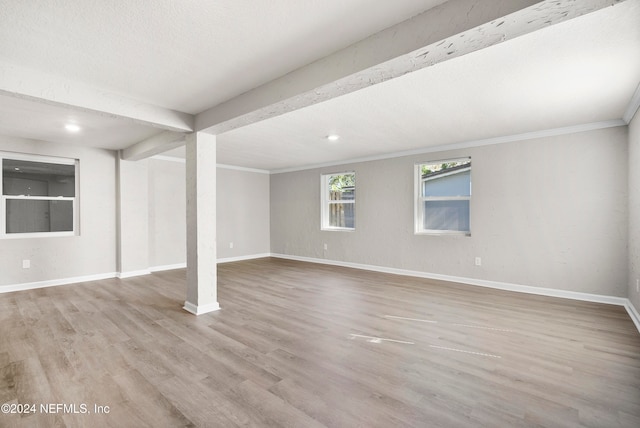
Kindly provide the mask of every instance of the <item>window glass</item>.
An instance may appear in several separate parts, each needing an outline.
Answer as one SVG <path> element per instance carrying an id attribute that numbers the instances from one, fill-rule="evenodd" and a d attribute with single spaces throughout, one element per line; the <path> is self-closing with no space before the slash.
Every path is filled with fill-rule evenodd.
<path id="1" fill-rule="evenodd" d="M 465 231 L 469 230 L 469 200 L 454 200 L 452 201 L 424 201 L 423 230 L 435 230 L 444 231 L 448 230 Z"/>
<path id="2" fill-rule="evenodd" d="M 424 163 L 416 165 L 416 208 L 415 229 L 416 233 L 470 233 L 471 167 L 471 162 L 470 158 L 460 159 Z"/>
<path id="3" fill-rule="evenodd" d="M 355 227 L 355 197 L 356 191 L 355 176 L 355 172 L 348 172 L 337 174 L 328 174 L 322 176 L 322 229 L 329 230 L 353 230 Z"/>
<path id="4" fill-rule="evenodd" d="M 2 166 L 1 186 L 2 190 L 2 202 L 0 214 L 5 219 L 0 219 L 0 224 L 4 227 L 0 232 L 0 236 L 11 237 L 18 237 L 24 234 L 48 236 L 53 233 L 67 235 L 75 233 L 77 203 L 76 198 L 76 161 L 68 159 L 46 158 L 40 161 L 41 157 L 26 155 L 13 155 L 0 153 L 0 158 Z"/>
<path id="5" fill-rule="evenodd" d="M 354 228 L 354 204 L 346 204 L 341 203 L 337 204 L 331 204 L 329 207 L 329 227 L 340 228 Z"/>
<path id="6" fill-rule="evenodd" d="M 41 196 L 56 196 L 75 197 L 75 165 L 70 165 L 28 161 L 9 159 L 4 158 L 2 163 L 3 165 L 3 195 L 10 195 Z"/>
<path id="7" fill-rule="evenodd" d="M 52 232 L 73 231 L 73 202 L 65 200 L 61 201 L 18 199 L 12 200 L 10 199 L 6 201 L 6 233 L 21 233 Z"/>

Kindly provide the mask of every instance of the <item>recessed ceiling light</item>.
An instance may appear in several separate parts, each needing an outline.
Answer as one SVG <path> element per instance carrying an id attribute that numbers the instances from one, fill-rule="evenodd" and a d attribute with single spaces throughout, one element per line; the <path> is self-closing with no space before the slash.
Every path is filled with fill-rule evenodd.
<path id="1" fill-rule="evenodd" d="M 81 128 L 78 125 L 74 124 L 66 124 L 65 127 L 66 130 L 70 132 L 76 132 L 80 131 Z"/>
<path id="2" fill-rule="evenodd" d="M 340 136 L 336 134 L 332 134 L 325 137 L 330 141 L 337 141 L 340 137 Z"/>

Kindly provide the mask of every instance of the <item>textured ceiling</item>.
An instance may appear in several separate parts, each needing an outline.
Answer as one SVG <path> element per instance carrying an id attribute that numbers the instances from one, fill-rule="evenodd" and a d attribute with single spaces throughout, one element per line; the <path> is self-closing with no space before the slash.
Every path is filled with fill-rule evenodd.
<path id="1" fill-rule="evenodd" d="M 74 80 L 154 105 L 194 114 L 289 72 L 443 2 L 443 0 L 271 0 L 267 1 L 211 0 L 178 1 L 174 0 L 133 1 L 111 0 L 0 0 L 0 60 Z"/>
<path id="2" fill-rule="evenodd" d="M 141 125 L 128 121 L 90 112 L 45 103 L 35 102 L 25 99 L 0 95 L 0 135 L 17 136 L 24 138 L 61 143 L 69 143 L 99 148 L 122 149 L 128 146 L 131 142 L 146 139 L 158 133 L 158 129 Z M 63 126 L 68 123 L 81 125 L 81 131 L 76 133 L 68 133 Z"/>
<path id="3" fill-rule="evenodd" d="M 562 23 L 480 51 L 476 52 L 325 102 L 219 135 L 218 140 L 218 162 L 261 169 L 275 170 L 366 157 L 462 142 L 578 125 L 622 118 L 640 79 L 640 9 L 636 1 L 622 4 Z M 333 132 L 342 136 L 338 142 L 329 142 L 325 137 Z"/>
<path id="4" fill-rule="evenodd" d="M 167 128 L 150 121 L 122 118 L 112 112 L 126 107 L 171 117 L 172 111 L 197 114 L 445 2 L 441 0 L 255 0 L 126 1 L 107 0 L 0 0 L 0 81 L 19 95 L 0 88 L 0 134 L 47 141 L 122 150 Z M 595 12 L 327 101 L 218 135 L 218 163 L 270 170 L 278 170 L 423 149 L 428 147 L 618 119 L 623 115 L 640 81 L 640 0 L 628 0 Z M 68 134 L 62 126 L 71 120 L 84 128 L 77 134 Z M 343 136 L 337 143 L 329 143 L 324 137 L 333 132 Z M 82 101 L 73 108 L 63 105 L 66 99 Z M 475 6 L 474 0 L 454 0 L 466 6 Z M 526 0 L 512 0 L 526 7 Z M 478 8 L 488 4 L 477 0 Z M 100 110 L 105 104 L 114 110 Z"/>

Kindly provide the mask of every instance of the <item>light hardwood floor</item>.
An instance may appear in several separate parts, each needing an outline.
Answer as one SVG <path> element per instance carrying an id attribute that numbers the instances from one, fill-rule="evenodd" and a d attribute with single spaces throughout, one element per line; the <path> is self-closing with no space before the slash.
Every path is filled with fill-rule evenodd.
<path id="1" fill-rule="evenodd" d="M 0 427 L 232 427 L 236 426 L 343 427 L 640 427 L 640 336 L 623 307 L 528 295 L 435 281 L 275 259 L 262 259 L 219 265 L 219 299 L 222 311 L 196 317 L 181 309 L 185 293 L 185 270 L 178 270 L 123 280 L 115 279 L 0 295 L 0 403 L 38 405 L 35 414 L 0 414 Z M 90 414 L 42 413 L 40 404 L 73 404 L 79 412 L 85 403 Z M 94 414 L 94 405 L 109 406 L 109 414 Z"/>

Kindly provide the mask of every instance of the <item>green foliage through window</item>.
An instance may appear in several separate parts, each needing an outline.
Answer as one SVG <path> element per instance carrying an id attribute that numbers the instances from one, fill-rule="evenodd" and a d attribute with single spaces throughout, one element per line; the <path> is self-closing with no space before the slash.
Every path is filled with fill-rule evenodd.
<path id="1" fill-rule="evenodd" d="M 443 171 L 443 170 L 470 165 L 470 160 L 465 160 L 463 161 L 445 162 L 433 164 L 425 164 L 421 165 L 421 172 L 423 176 Z"/>
<path id="2" fill-rule="evenodd" d="M 355 197 L 356 191 L 355 184 L 355 172 L 347 172 L 345 173 L 331 174 L 323 175 L 323 198 L 322 221 L 322 228 L 325 230 L 338 229 L 343 230 L 347 229 L 354 230 L 355 212 Z"/>
<path id="3" fill-rule="evenodd" d="M 352 174 L 330 175 L 329 180 L 330 190 L 334 192 L 340 192 L 346 188 L 353 188 L 355 185 L 355 174 L 351 173 Z"/>

